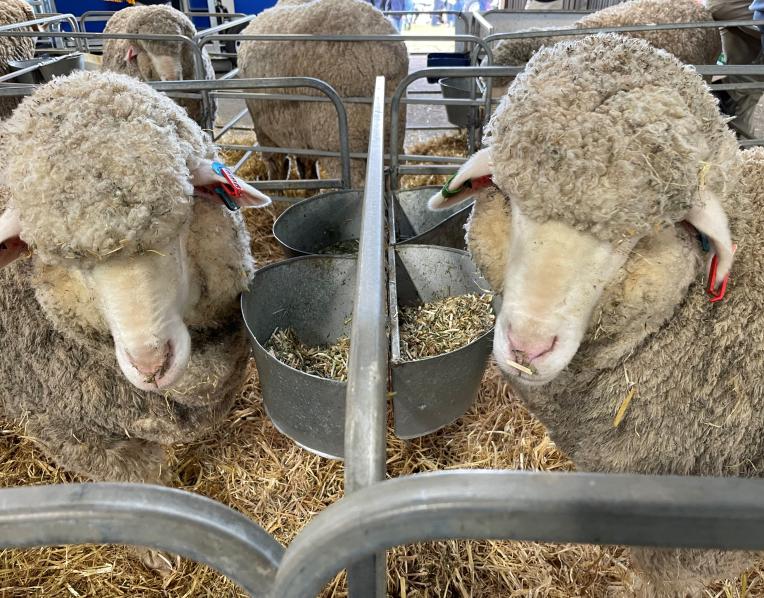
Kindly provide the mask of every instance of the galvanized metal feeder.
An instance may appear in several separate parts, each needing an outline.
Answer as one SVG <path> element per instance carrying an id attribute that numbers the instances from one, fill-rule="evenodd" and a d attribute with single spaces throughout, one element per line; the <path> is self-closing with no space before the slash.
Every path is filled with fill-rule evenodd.
<path id="1" fill-rule="evenodd" d="M 314 346 L 331 344 L 341 336 L 350 334 L 356 267 L 356 259 L 339 256 L 307 256 L 276 263 L 257 271 L 248 291 L 242 295 L 242 311 L 252 344 L 259 374 L 265 408 L 277 429 L 308 450 L 325 457 L 338 458 L 343 457 L 346 383 L 317 376 L 292 368 L 275 357 L 264 347 L 276 329 L 293 329 L 303 343 Z"/>
<path id="2" fill-rule="evenodd" d="M 396 245 L 415 244 L 435 245 L 460 249 L 466 249 L 465 234 L 464 227 L 470 216 L 474 202 L 461 203 L 445 210 L 433 211 L 428 209 L 426 201 L 441 187 L 437 186 L 426 186 L 393 192 L 393 202 L 395 209 L 395 241 Z"/>
<path id="3" fill-rule="evenodd" d="M 317 195 L 292 205 L 278 217 L 273 226 L 274 235 L 288 257 L 317 254 L 341 242 L 359 239 L 363 191 L 355 190 L 329 192 Z"/>
<path id="4" fill-rule="evenodd" d="M 486 292 L 489 288 L 487 282 L 480 277 L 466 252 L 448 248 L 418 245 L 397 247 L 391 257 L 390 271 L 396 274 L 390 281 L 391 363 L 392 388 L 394 395 L 395 434 L 402 438 L 413 438 L 433 432 L 451 423 L 469 409 L 478 393 L 482 377 L 492 346 L 493 327 L 469 344 L 448 353 L 413 361 L 405 361 L 401 354 L 398 312 L 399 307 L 420 304 L 458 295 Z"/>
<path id="5" fill-rule="evenodd" d="M 291 206 L 278 217 L 273 226 L 273 234 L 288 257 L 319 254 L 339 254 L 349 252 L 341 246 L 359 238 L 363 191 L 350 190 L 324 193 L 302 201 Z M 397 191 L 391 196 L 395 211 L 396 234 L 395 242 L 401 244 L 431 244 L 465 249 L 464 226 L 471 212 L 472 203 L 463 203 L 450 209 L 436 212 L 427 209 L 427 200 L 438 189 L 436 185 Z"/>

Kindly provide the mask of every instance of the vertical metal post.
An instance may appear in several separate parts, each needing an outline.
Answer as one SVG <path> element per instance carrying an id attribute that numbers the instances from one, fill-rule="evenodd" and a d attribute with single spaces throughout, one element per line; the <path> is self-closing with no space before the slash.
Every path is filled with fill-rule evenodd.
<path id="1" fill-rule="evenodd" d="M 375 87 L 363 205 L 360 245 L 358 257 L 346 403 L 345 454 L 345 490 L 348 494 L 383 480 L 385 471 L 386 397 L 388 374 L 387 336 L 385 331 L 386 309 L 384 166 L 384 78 L 378 76 Z M 355 598 L 380 598 L 385 595 L 385 572 L 386 558 L 384 551 L 358 562 L 348 568 L 349 594 Z"/>

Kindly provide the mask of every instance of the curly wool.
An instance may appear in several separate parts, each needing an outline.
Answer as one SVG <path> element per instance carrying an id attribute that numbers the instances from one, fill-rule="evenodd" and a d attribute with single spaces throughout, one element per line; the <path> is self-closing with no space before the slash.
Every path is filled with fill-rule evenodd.
<path id="1" fill-rule="evenodd" d="M 24 240 L 45 259 L 52 261 L 71 258 L 102 258 L 117 250 L 134 253 L 153 248 L 191 218 L 193 188 L 188 181 L 189 169 L 202 159 L 214 156 L 214 150 L 209 140 L 168 97 L 129 77 L 110 73 L 79 72 L 45 85 L 23 101 L 8 124 L 3 146 L 7 168 L 7 183 L 14 191 L 14 200 L 21 213 Z"/>
<path id="2" fill-rule="evenodd" d="M 702 5 L 695 0 L 632 0 L 586 15 L 572 26 L 577 29 L 616 27 L 635 25 L 665 24 L 713 21 L 711 13 Z M 714 28 L 700 29 L 684 29 L 629 32 L 622 35 L 648 41 L 655 47 L 667 51 L 686 64 L 715 64 L 721 51 L 721 40 L 718 30 Z M 528 62 L 534 53 L 542 47 L 574 38 L 570 37 L 551 36 L 545 37 L 510 39 L 499 42 L 493 51 L 494 65 L 523 65 Z M 511 80 L 498 81 L 497 85 L 507 85 Z M 528 31 L 544 31 L 537 27 Z"/>
<path id="3" fill-rule="evenodd" d="M 646 41 L 609 34 L 561 43 L 537 53 L 509 90 L 489 124 L 486 141 L 491 144 L 495 183 L 531 218 L 538 221 L 559 220 L 608 242 L 642 235 L 680 220 L 698 200 L 698 189 L 702 186 L 721 197 L 734 181 L 737 144 L 700 76 L 668 53 L 651 47 Z M 549 203 L 549 197 L 566 199 Z"/>
<path id="4" fill-rule="evenodd" d="M 0 42 L 0 76 L 8 74 L 10 70 L 7 63 L 12 60 L 26 60 L 34 58 L 35 48 L 34 37 L 1 37 Z M 34 13 L 30 5 L 24 0 L 4 0 L 0 5 L 0 25 L 5 25 L 27 21 L 34 19 Z M 7 118 L 20 102 L 20 98 L 10 97 L 0 98 L 0 119 Z"/>
<path id="5" fill-rule="evenodd" d="M 377 75 L 386 78 L 386 96 L 391 96 L 399 83 L 408 73 L 408 55 L 404 42 L 276 42 L 243 41 L 239 49 L 239 64 L 243 76 L 248 78 L 297 76 L 318 78 L 332 86 L 341 97 L 372 97 Z M 309 2 L 282 2 L 261 13 L 244 30 L 243 34 L 330 34 L 334 35 L 371 34 L 397 34 L 396 30 L 383 14 L 368 3 L 360 0 L 316 0 Z M 282 147 L 297 147 L 333 151 L 340 149 L 336 111 L 331 104 L 272 102 L 248 101 L 259 141 Z M 367 151 L 371 106 L 358 104 L 346 104 L 349 132 L 350 151 L 363 152 Z M 399 124 L 399 140 L 402 148 L 406 112 L 402 109 Z M 362 183 L 364 170 L 361 166 L 354 166 L 354 183 Z M 286 93 L 322 95 L 314 89 L 282 90 Z M 385 122 L 390 122 L 388 106 Z"/>
<path id="6" fill-rule="evenodd" d="M 193 39 L 197 31 L 192 21 L 183 13 L 165 5 L 128 7 L 113 14 L 107 23 L 104 33 L 124 33 L 144 35 L 178 35 Z M 102 69 L 129 75 L 138 79 L 145 80 L 138 68 L 136 61 L 125 60 L 130 44 L 140 45 L 147 53 L 159 56 L 168 56 L 181 55 L 183 80 L 195 80 L 194 61 L 192 52 L 188 45 L 177 42 L 117 39 L 104 41 Z M 204 115 L 202 103 L 196 100 L 180 99 L 176 102 L 186 109 L 190 117 L 200 125 L 204 124 Z M 208 52 L 204 47 L 202 54 L 205 80 L 215 80 L 215 73 Z M 152 80 L 159 80 L 159 74 L 153 73 Z M 214 103 L 212 117 L 213 122 L 217 107 Z"/>

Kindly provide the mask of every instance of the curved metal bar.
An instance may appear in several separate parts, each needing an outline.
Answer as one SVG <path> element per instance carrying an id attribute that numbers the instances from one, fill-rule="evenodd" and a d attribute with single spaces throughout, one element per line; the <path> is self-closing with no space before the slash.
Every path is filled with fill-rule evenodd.
<path id="1" fill-rule="evenodd" d="M 197 33 L 194 37 L 194 41 L 201 46 L 205 44 L 200 43 L 204 38 L 217 33 L 226 29 L 232 28 L 242 24 L 245 24 L 253 20 L 258 15 L 248 15 L 231 21 L 226 23 L 222 23 L 214 27 L 211 27 L 203 31 Z"/>
<path id="2" fill-rule="evenodd" d="M 342 100 L 333 87 L 318 79 L 306 77 L 283 77 L 279 78 L 244 79 L 203 81 L 154 82 L 151 86 L 160 91 L 189 91 L 194 90 L 203 92 L 217 90 L 244 89 L 292 88 L 307 87 L 316 89 L 328 97 L 332 102 L 337 112 L 338 120 L 340 147 L 342 188 L 349 188 L 351 183 L 350 170 L 350 151 L 349 144 L 347 114 Z"/>
<path id="3" fill-rule="evenodd" d="M 12 23 L 0 26 L 0 31 L 6 31 L 38 25 L 46 25 L 64 22 L 68 22 L 73 28 L 73 32 L 79 32 L 79 26 L 75 17 L 69 13 L 61 14 L 38 18 L 17 23 Z M 43 32 L 37 31 L 34 36 L 47 36 L 49 32 Z"/>
<path id="4" fill-rule="evenodd" d="M 408 87 L 414 81 L 427 77 L 437 78 L 444 77 L 473 77 L 516 76 L 524 67 L 499 67 L 487 66 L 485 67 L 432 68 L 420 70 L 409 74 L 406 78 L 401 81 L 392 96 L 391 107 L 390 148 L 397 148 L 399 143 L 398 134 L 398 125 L 400 105 Z M 399 187 L 399 154 L 395 151 L 391 151 L 390 164 L 391 187 L 396 191 Z M 490 104 L 491 97 L 489 93 L 486 101 Z M 454 101 L 444 101 L 437 102 L 450 104 Z M 457 105 L 466 101 L 460 100 Z"/>
<path id="5" fill-rule="evenodd" d="M 530 541 L 633 545 L 640 546 L 764 550 L 764 480 L 606 474 L 473 471 L 428 473 L 389 480 L 349 495 L 314 518 L 286 550 L 271 594 L 275 598 L 300 598 L 317 595 L 325 581 L 342 568 L 381 549 L 416 542 L 443 539 L 505 539 Z"/>
<path id="6" fill-rule="evenodd" d="M 91 543 L 127 544 L 145 546 L 168 551 L 211 566 L 234 581 L 253 596 L 267 596 L 283 554 L 283 547 L 260 527 L 238 512 L 212 500 L 190 493 L 163 487 L 139 484 L 70 484 L 0 489 L 0 547 L 6 548 Z"/>

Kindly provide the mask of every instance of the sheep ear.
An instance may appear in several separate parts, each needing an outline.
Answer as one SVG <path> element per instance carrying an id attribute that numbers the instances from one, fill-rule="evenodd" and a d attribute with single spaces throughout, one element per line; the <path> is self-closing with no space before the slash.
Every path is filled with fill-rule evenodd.
<path id="1" fill-rule="evenodd" d="M 702 206 L 694 208 L 690 211 L 686 219 L 690 223 L 700 232 L 709 238 L 713 245 L 715 253 L 718 257 L 717 280 L 720 284 L 730 271 L 732 265 L 734 250 L 727 217 L 721 203 L 716 195 L 707 191 L 701 191 L 701 198 L 704 202 Z"/>
<path id="2" fill-rule="evenodd" d="M 135 59 L 138 53 L 137 48 L 132 44 L 131 43 L 128 47 L 125 57 L 125 62 L 130 62 L 130 61 Z"/>
<path id="3" fill-rule="evenodd" d="M 21 227 L 17 212 L 14 208 L 7 208 L 0 216 L 0 268 L 4 267 L 25 253 L 27 249 L 27 245 L 20 239 Z"/>
<path id="4" fill-rule="evenodd" d="M 491 176 L 493 166 L 490 156 L 490 148 L 485 148 L 475 153 L 457 172 L 443 187 L 439 192 L 430 198 L 427 206 L 432 210 L 440 210 L 448 208 L 466 199 L 472 195 L 478 186 L 471 183 L 476 180 Z"/>
<path id="5" fill-rule="evenodd" d="M 190 172 L 191 181 L 194 186 L 196 195 L 217 201 L 222 201 L 209 187 L 221 184 L 231 184 L 222 172 L 227 173 L 238 185 L 241 189 L 241 195 L 235 198 L 236 203 L 241 207 L 264 207 L 270 204 L 271 200 L 268 196 L 257 190 L 232 173 L 220 163 L 203 160 Z"/>

